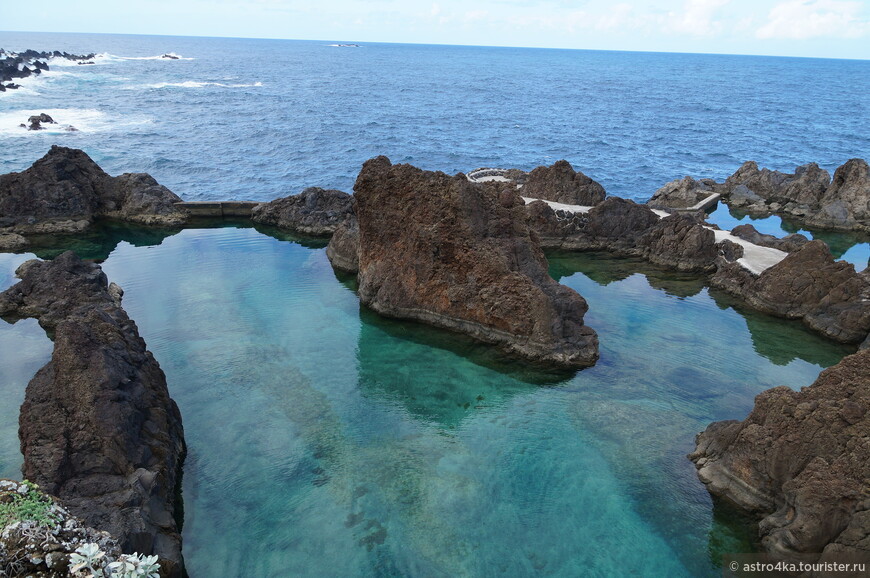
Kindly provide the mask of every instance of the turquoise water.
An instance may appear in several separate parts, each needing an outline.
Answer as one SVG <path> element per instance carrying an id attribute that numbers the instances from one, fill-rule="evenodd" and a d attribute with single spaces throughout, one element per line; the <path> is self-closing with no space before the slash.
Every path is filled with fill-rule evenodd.
<path id="1" fill-rule="evenodd" d="M 503 359 L 497 352 L 454 335 L 413 324 L 386 320 L 360 309 L 351 280 L 335 276 L 321 247 L 279 239 L 249 228 L 191 229 L 149 241 L 91 240 L 91 249 L 108 254 L 103 266 L 110 279 L 125 288 L 124 305 L 166 373 L 171 392 L 181 408 L 189 450 L 184 476 L 184 550 L 191 576 L 715 576 L 720 553 L 752 548 L 746 525 L 713 505 L 686 457 L 696 433 L 713 420 L 745 417 L 757 393 L 775 385 L 806 386 L 822 368 L 838 361 L 848 350 L 820 339 L 794 323 L 734 309 L 735 302 L 708 289 L 696 277 L 673 275 L 637 262 L 595 254 L 550 256 L 552 274 L 589 300 L 588 323 L 600 333 L 601 359 L 597 366 L 573 375 L 539 370 Z M 33 321 L 0 326 L 3 399 L 21 399 L 24 383 L 50 355 L 50 343 Z M 21 459 L 13 426 L 15 403 L 3 404 L 0 475 L 14 475 Z M 12 284 L 11 272 L 24 256 L 0 256 L 0 283 Z"/>

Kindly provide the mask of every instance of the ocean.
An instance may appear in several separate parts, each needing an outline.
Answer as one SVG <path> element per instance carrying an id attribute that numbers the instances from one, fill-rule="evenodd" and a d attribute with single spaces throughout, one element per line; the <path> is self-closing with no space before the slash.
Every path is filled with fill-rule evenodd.
<path id="1" fill-rule="evenodd" d="M 58 245 L 101 260 L 108 277 L 125 288 L 125 307 L 163 368 L 182 413 L 190 451 L 184 473 L 184 551 L 191 576 L 720 576 L 721 553 L 755 549 L 750 523 L 711 501 L 686 458 L 696 434 L 714 420 L 744 418 L 758 393 L 775 385 L 805 386 L 851 350 L 813 335 L 799 324 L 761 315 L 703 284 L 703 280 L 600 254 L 549 254 L 551 274 L 589 300 L 587 323 L 599 332 L 602 356 L 596 367 L 572 375 L 552 374 L 504 359 L 490 348 L 427 327 L 382 319 L 359 306 L 352 280 L 332 273 L 321 242 L 231 223 L 169 235 L 112 227 Z M 186 200 L 268 200 L 314 186 L 350 191 L 362 162 L 377 155 L 452 174 L 485 166 L 528 169 L 564 158 L 615 194 L 644 202 L 663 183 L 687 175 L 724 179 L 748 159 L 784 172 L 811 161 L 830 171 L 852 157 L 870 158 L 870 61 L 384 44 L 338 47 L 335 42 L 23 33 L 0 33 L 0 48 L 99 53 L 92 66 L 50 62 L 52 71 L 0 96 L 0 173 L 24 170 L 53 144 L 82 148 L 109 173 L 147 172 Z M 0 476 L 18 477 L 17 411 L 28 379 L 50 357 L 51 343 L 33 320 L 0 326 L 0 436 Z M 837 254 L 864 268 L 870 256 L 866 236 L 807 231 L 828 241 Z M 778 218 L 757 220 L 721 207 L 710 218 L 724 226 L 749 221 L 765 232 L 784 233 L 801 229 Z M 14 284 L 13 269 L 32 255 L 0 254 L 0 289 Z M 44 111 L 60 123 L 46 131 L 28 132 L 17 125 Z"/>

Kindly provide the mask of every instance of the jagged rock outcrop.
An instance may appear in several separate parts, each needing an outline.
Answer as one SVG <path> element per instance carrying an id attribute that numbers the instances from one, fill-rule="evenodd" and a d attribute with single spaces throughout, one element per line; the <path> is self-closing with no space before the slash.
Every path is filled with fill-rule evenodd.
<path id="1" fill-rule="evenodd" d="M 755 276 L 737 263 L 721 259 L 716 272 L 711 279 L 711 284 L 743 299 L 751 306 L 761 311 L 782 317 L 802 320 L 806 325 L 832 339 L 846 343 L 862 343 L 870 332 L 870 278 L 855 272 L 853 264 L 834 260 L 826 243 L 816 240 L 806 243 L 777 264 Z"/>
<path id="2" fill-rule="evenodd" d="M 308 235 L 323 236 L 332 235 L 339 226 L 347 222 L 353 216 L 353 196 L 338 190 L 327 190 L 316 187 L 308 187 L 299 194 L 278 199 L 258 205 L 252 209 L 251 218 L 253 222 L 271 225 Z"/>
<path id="3" fill-rule="evenodd" d="M 606 193 L 601 185 L 581 172 L 576 172 L 568 161 L 560 160 L 549 167 L 543 166 L 533 169 L 528 175 L 522 188 L 522 196 L 573 205 L 592 206 L 599 204 L 605 199 Z"/>
<path id="4" fill-rule="evenodd" d="M 168 392 L 164 374 L 138 333 L 136 325 L 120 306 L 121 289 L 108 281 L 98 265 L 84 262 L 68 251 L 50 262 L 31 260 L 21 265 L 16 273 L 22 281 L 0 294 L 0 315 L 9 318 L 35 317 L 54 338 L 52 358 L 28 384 L 21 410 L 19 434 L 24 458 L 23 475 L 63 501 L 69 511 L 97 529 L 108 531 L 119 540 L 123 551 L 159 555 L 167 576 L 181 576 L 183 562 L 181 554 L 179 485 L 185 448 L 180 412 Z"/>
<path id="5" fill-rule="evenodd" d="M 733 228 L 731 233 L 740 238 L 756 245 L 777 249 L 789 253 L 795 251 L 810 241 L 804 235 L 797 233 L 788 235 L 782 238 L 760 233 L 750 224 L 744 224 Z"/>
<path id="6" fill-rule="evenodd" d="M 812 225 L 829 228 L 856 229 L 870 232 L 870 169 L 867 162 L 862 159 L 851 159 L 837 169 L 834 174 L 833 180 L 818 203 L 818 210 L 810 212 L 806 217 L 806 222 Z"/>
<path id="7" fill-rule="evenodd" d="M 410 165 L 392 165 L 387 157 L 379 157 L 365 162 L 354 187 L 359 228 L 359 294 L 361 302 L 378 313 L 392 317 L 410 319 L 463 333 L 531 360 L 567 367 L 591 366 L 597 358 L 597 335 L 582 322 L 587 309 L 586 301 L 573 290 L 555 282 L 547 273 L 547 261 L 526 223 L 523 202 L 512 183 L 472 183 L 461 173 L 452 177 L 440 172 L 424 171 Z"/>
<path id="8" fill-rule="evenodd" d="M 0 231 L 21 233 L 58 232 L 76 232 L 87 228 L 96 218 L 107 217 L 140 224 L 169 226 L 182 224 L 186 218 L 174 205 L 180 198 L 147 174 L 129 173 L 116 177 L 109 176 L 83 151 L 54 145 L 49 152 L 25 171 L 0 175 Z"/>
<path id="9" fill-rule="evenodd" d="M 693 207 L 714 193 L 713 187 L 717 184 L 710 179 L 696 180 L 689 175 L 681 179 L 672 181 L 665 184 L 653 194 L 647 203 L 651 208 L 668 209 L 683 209 Z"/>
<path id="10" fill-rule="evenodd" d="M 6 85 L 0 84 L 0 92 L 7 88 L 15 89 L 19 86 L 7 81 L 18 78 L 24 78 L 49 70 L 49 65 L 44 61 L 50 58 L 62 58 L 74 61 L 88 60 L 94 58 L 96 54 L 78 55 L 57 51 L 49 52 L 29 50 L 19 53 L 10 52 L 0 49 L 0 83 L 7 83 Z"/>
<path id="11" fill-rule="evenodd" d="M 327 247 L 326 254 L 333 267 L 341 271 L 356 274 L 359 270 L 359 228 L 358 221 L 353 217 L 338 227 L 331 238 Z"/>
<path id="12" fill-rule="evenodd" d="M 543 247 L 571 250 L 602 250 L 621 255 L 642 257 L 654 263 L 684 271 L 712 271 L 718 252 L 713 231 L 705 228 L 697 218 L 688 214 L 677 214 L 661 218 L 647 206 L 617 197 L 609 197 L 585 214 L 556 211 L 541 201 L 527 204 L 527 224 L 538 233 Z"/>
<path id="13" fill-rule="evenodd" d="M 104 555 L 99 561 L 103 564 L 115 561 L 122 553 L 117 541 L 108 533 L 89 527 L 69 512 L 57 499 L 42 492 L 31 484 L 9 480 L 0 480 L 0 504 L 12 505 L 25 501 L 35 510 L 34 504 L 42 504 L 39 511 L 31 514 L 32 518 L 13 520 L 0 524 L 0 576 L 11 577 L 32 576 L 42 578 L 67 578 L 73 574 L 69 571 L 70 557 L 78 548 L 87 544 L 95 544 Z"/>
<path id="14" fill-rule="evenodd" d="M 41 113 L 40 115 L 33 115 L 28 118 L 29 125 L 28 130 L 40 130 L 43 128 L 40 123 L 57 124 L 51 116 L 45 113 Z"/>
<path id="15" fill-rule="evenodd" d="M 699 477 L 713 495 L 726 499 L 760 517 L 759 530 L 763 549 L 786 559 L 797 553 L 821 553 L 820 560 L 835 559 L 841 562 L 847 554 L 870 555 L 870 498 L 866 492 L 870 472 L 870 350 L 862 350 L 821 373 L 814 384 L 798 392 L 784 386 L 765 391 L 756 398 L 754 409 L 744 421 L 715 422 L 697 437 L 695 450 L 689 457 L 697 465 Z"/>
<path id="16" fill-rule="evenodd" d="M 828 172 L 813 163 L 797 167 L 793 174 L 758 168 L 757 162 L 747 161 L 722 184 L 715 185 L 714 189 L 725 197 L 729 205 L 754 213 L 766 214 L 771 212 L 788 214 L 812 225 L 829 229 L 870 231 L 870 170 L 863 159 L 851 159 L 836 170 L 833 181 Z"/>

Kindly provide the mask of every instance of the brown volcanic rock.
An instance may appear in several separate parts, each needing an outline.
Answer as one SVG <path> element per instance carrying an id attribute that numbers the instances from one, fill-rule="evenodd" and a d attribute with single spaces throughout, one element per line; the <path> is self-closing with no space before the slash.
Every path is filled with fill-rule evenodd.
<path id="1" fill-rule="evenodd" d="M 832 182 L 819 202 L 820 207 L 818 211 L 810 213 L 807 217 L 808 223 L 824 227 L 837 227 L 853 229 L 859 229 L 870 232 L 870 169 L 867 162 L 861 159 L 851 159 L 836 170 Z"/>
<path id="2" fill-rule="evenodd" d="M 713 495 L 727 499 L 762 518 L 759 527 L 763 547 L 768 551 L 786 558 L 793 553 L 822 553 L 822 561 L 846 554 L 870 555 L 870 499 L 867 494 L 867 482 L 870 475 L 870 350 L 862 350 L 821 373 L 814 385 L 796 392 L 784 386 L 765 391 L 757 397 L 754 409 L 744 421 L 715 422 L 698 436 L 696 450 L 689 456 L 698 468 L 698 475 Z"/>
<path id="3" fill-rule="evenodd" d="M 526 220 L 530 227 L 537 232 L 544 247 L 571 250 L 603 250 L 621 255 L 641 257 L 654 263 L 682 271 L 711 271 L 714 267 L 718 252 L 713 231 L 706 228 L 692 215 L 677 214 L 661 219 L 648 206 L 618 197 L 609 197 L 585 214 L 575 214 L 554 210 L 543 202 L 533 202 L 526 206 Z"/>
<path id="4" fill-rule="evenodd" d="M 662 219 L 638 241 L 645 258 L 651 262 L 681 271 L 713 271 L 715 264 L 718 254 L 714 232 L 702 226 L 693 216 L 686 214 L 675 214 Z"/>
<path id="5" fill-rule="evenodd" d="M 822 169 L 815 163 L 811 163 L 797 167 L 794 174 L 784 173 L 767 169 L 759 169 L 757 164 L 753 161 L 747 161 L 732 175 L 726 179 L 725 187 L 729 190 L 741 184 L 768 202 L 779 202 L 783 204 L 790 202 L 810 206 L 817 204 L 828 187 L 830 180 L 830 176 L 828 172 Z"/>
<path id="6" fill-rule="evenodd" d="M 524 197 L 548 200 L 566 204 L 589 206 L 593 206 L 603 201 L 606 195 L 604 188 L 598 183 L 581 172 L 576 172 L 567 160 L 561 160 L 548 167 L 542 166 L 534 169 L 530 172 L 521 190 Z"/>
<path id="7" fill-rule="evenodd" d="M 359 228 L 357 220 L 354 216 L 338 227 L 332 236 L 327 247 L 326 252 L 328 258 L 334 268 L 349 273 L 357 273 L 359 270 Z"/>
<path id="8" fill-rule="evenodd" d="M 546 259 L 526 223 L 523 203 L 512 183 L 471 184 L 462 173 L 452 177 L 439 172 L 424 171 L 409 165 L 392 165 L 387 157 L 378 157 L 365 163 L 354 186 L 359 226 L 359 293 L 361 302 L 383 315 L 416 320 L 467 334 L 479 340 L 498 345 L 525 358 L 570 367 L 591 366 L 598 357 L 596 333 L 582 322 L 587 302 L 573 290 L 557 283 L 548 275 Z"/>
<path id="9" fill-rule="evenodd" d="M 651 207 L 665 209 L 689 208 L 694 206 L 709 196 L 713 193 L 713 184 L 708 179 L 696 180 L 689 175 L 681 179 L 672 181 L 664 185 L 654 193 L 647 203 Z"/>
<path id="10" fill-rule="evenodd" d="M 745 206 L 748 211 L 756 213 L 780 212 L 793 215 L 812 225 L 829 229 L 870 231 L 870 169 L 863 159 L 851 159 L 836 170 L 832 181 L 828 172 L 813 163 L 797 167 L 793 174 L 759 168 L 755 162 L 751 161 L 745 163 L 721 185 L 715 185 L 714 189 L 726 196 L 729 203 L 736 206 Z"/>
<path id="11" fill-rule="evenodd" d="M 734 263 L 720 263 L 717 272 L 711 277 L 711 284 L 743 298 L 756 309 L 779 316 L 803 320 L 806 325 L 835 340 L 848 343 L 862 343 L 870 332 L 870 281 L 866 276 L 856 273 L 852 264 L 834 260 L 826 243 L 816 240 L 807 243 L 787 256 L 784 260 L 756 276 Z"/>
<path id="12" fill-rule="evenodd" d="M 50 262 L 28 261 L 16 272 L 23 280 L 0 295 L 0 314 L 9 317 L 35 317 L 55 338 L 51 361 L 29 382 L 21 410 L 19 434 L 24 458 L 23 475 L 63 501 L 71 513 L 83 519 L 86 524 L 115 535 L 124 551 L 158 554 L 167 576 L 181 576 L 183 565 L 178 518 L 182 514 L 178 493 L 185 448 L 180 412 L 169 395 L 164 374 L 139 335 L 135 324 L 120 306 L 120 288 L 109 284 L 99 265 L 84 263 L 70 251 Z"/>
<path id="13" fill-rule="evenodd" d="M 751 243 L 761 246 L 777 249 L 786 252 L 792 252 L 798 249 L 807 243 L 809 239 L 803 235 L 798 233 L 788 235 L 781 239 L 774 236 L 760 233 L 750 224 L 744 224 L 733 228 L 731 233 L 736 236 Z"/>
<path id="14" fill-rule="evenodd" d="M 252 221 L 288 229 L 299 233 L 320 236 L 332 235 L 337 228 L 349 220 L 353 214 L 353 196 L 338 190 L 327 190 L 310 186 L 299 194 L 278 199 L 258 205 L 252 211 Z"/>
<path id="15" fill-rule="evenodd" d="M 76 232 L 86 228 L 95 218 L 103 216 L 144 224 L 177 225 L 184 222 L 185 216 L 177 211 L 173 204 L 182 200 L 146 174 L 125 174 L 118 177 L 110 177 L 83 151 L 54 145 L 48 153 L 23 172 L 0 175 L 0 228 L 5 227 L 20 233 L 45 232 Z"/>

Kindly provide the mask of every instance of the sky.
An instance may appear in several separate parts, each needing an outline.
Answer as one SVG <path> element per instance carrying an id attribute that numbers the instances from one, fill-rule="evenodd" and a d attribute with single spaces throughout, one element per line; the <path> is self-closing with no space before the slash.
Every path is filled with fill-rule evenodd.
<path id="1" fill-rule="evenodd" d="M 0 1 L 0 29 L 10 31 L 76 32 L 328 40 L 350 42 L 387 42 L 674 52 L 689 52 L 870 59 L 870 0 L 444 0 L 424 1 L 402 0 L 132 0 L 41 0 L 36 4 Z"/>

